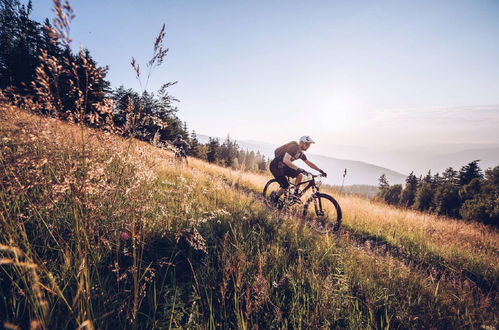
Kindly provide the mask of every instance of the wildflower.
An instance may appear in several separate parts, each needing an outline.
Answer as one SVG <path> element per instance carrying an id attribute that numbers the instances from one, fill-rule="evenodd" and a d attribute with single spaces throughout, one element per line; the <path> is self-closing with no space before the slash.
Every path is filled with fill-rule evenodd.
<path id="1" fill-rule="evenodd" d="M 125 231 L 123 231 L 120 236 L 122 240 L 129 240 L 131 237 L 129 232 Z"/>

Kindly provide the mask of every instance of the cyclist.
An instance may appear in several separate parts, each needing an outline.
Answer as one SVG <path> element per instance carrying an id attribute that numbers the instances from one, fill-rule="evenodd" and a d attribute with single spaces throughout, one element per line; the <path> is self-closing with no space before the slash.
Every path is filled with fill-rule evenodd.
<path id="1" fill-rule="evenodd" d="M 298 185 L 302 181 L 303 175 L 306 171 L 304 169 L 300 168 L 293 164 L 294 160 L 301 159 L 311 168 L 320 172 L 323 176 L 327 176 L 326 173 L 307 158 L 304 151 L 308 150 L 312 143 L 316 143 L 308 136 L 302 136 L 299 140 L 299 142 L 293 141 L 286 144 L 280 147 L 275 150 L 275 157 L 270 164 L 270 170 L 281 187 L 272 198 L 274 202 L 277 202 L 279 198 L 289 187 L 289 183 L 287 177 L 295 178 L 295 185 Z M 295 198 L 299 198 L 298 193 L 299 191 L 297 186 L 294 193 Z"/>
<path id="2" fill-rule="evenodd" d="M 182 157 L 186 158 L 188 148 L 189 149 L 190 149 L 190 145 L 184 140 L 183 139 L 181 134 L 178 134 L 172 144 L 173 144 L 173 146 L 177 148 L 178 152 L 177 150 L 179 156 Z"/>

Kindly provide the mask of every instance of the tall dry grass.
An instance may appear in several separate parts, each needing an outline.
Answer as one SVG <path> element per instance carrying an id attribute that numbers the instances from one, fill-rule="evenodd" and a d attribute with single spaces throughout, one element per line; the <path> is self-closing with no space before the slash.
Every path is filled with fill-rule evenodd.
<path id="1" fill-rule="evenodd" d="M 46 328 L 87 326 L 101 328 L 112 327 L 312 327 L 474 327 L 497 324 L 492 298 L 474 289 L 473 284 L 454 283 L 446 279 L 438 279 L 391 256 L 376 255 L 368 249 L 357 248 L 340 237 L 316 235 L 306 228 L 300 233 L 296 219 L 284 218 L 269 210 L 252 194 L 242 193 L 241 186 L 256 190 L 268 177 L 221 168 L 198 160 L 192 160 L 189 167 L 175 165 L 173 154 L 138 141 L 121 138 L 92 129 L 82 129 L 54 119 L 46 119 L 12 108 L 1 111 L 2 189 L 2 232 L 1 245 L 24 252 L 26 262 L 33 265 L 48 311 L 45 315 L 33 287 L 33 275 L 26 277 L 22 267 L 6 263 L 1 266 L 2 278 L 0 308 L 7 317 L 2 321 L 26 327 L 32 322 Z M 79 202 L 75 178 L 81 170 L 79 141 L 82 133 L 87 144 L 84 210 Z M 9 259 L 10 252 L 2 251 L 2 260 Z M 347 203 L 347 196 L 339 198 L 343 204 Z"/>
<path id="2" fill-rule="evenodd" d="M 396 207 L 350 194 L 341 194 L 336 190 L 325 187 L 323 191 L 332 195 L 338 200 L 342 208 L 344 217 L 342 225 L 348 230 L 368 238 L 384 242 L 400 249 L 408 255 L 415 259 L 442 267 L 458 274 L 463 272 L 491 290 L 496 290 L 499 276 L 499 234 L 496 229 L 477 222 L 468 222 Z M 198 160 L 193 160 L 194 167 L 205 173 L 222 177 L 235 187 L 242 187 L 256 194 L 260 194 L 265 184 L 271 177 L 267 175 L 224 168 Z"/>
<path id="3" fill-rule="evenodd" d="M 368 247 L 354 247 L 348 238 L 316 235 L 308 229 L 300 230 L 298 221 L 267 209 L 256 197 L 269 177 L 255 173 L 236 171 L 192 159 L 189 167 L 177 166 L 171 153 L 133 139 L 137 123 L 148 120 L 139 107 L 130 107 L 122 138 L 108 133 L 33 115 L 7 104 L 0 93 L 0 183 L 0 319 L 5 327 L 40 328 L 195 328 L 270 328 L 432 328 L 497 327 L 497 304 L 495 292 L 483 292 L 471 282 L 434 276 L 429 269 L 414 267 L 396 256 L 379 254 Z M 338 195 L 345 214 L 345 226 L 350 230 L 397 246 L 416 259 L 474 272 L 493 285 L 497 279 L 497 233 L 479 225 L 462 223 L 393 208 L 351 196 Z M 58 86 L 52 84 L 64 70 L 77 71 L 75 62 L 62 63 L 42 53 L 42 66 L 37 72 L 38 102 L 28 98 L 16 102 L 31 110 L 41 108 L 49 109 L 59 117 L 79 123 L 96 123 L 110 132 L 117 131 L 108 120 L 112 104 L 94 105 L 95 111 L 87 112 L 87 97 L 81 88 L 98 75 L 80 53 L 86 79 L 73 81 L 74 111 L 64 112 L 58 97 Z M 69 28 L 73 13 L 68 2 L 55 1 L 56 17 L 53 39 L 70 45 Z M 164 27 L 156 40 L 145 86 L 154 67 L 161 63 L 167 50 L 162 47 Z M 139 80 L 141 76 L 140 66 L 133 59 L 132 64 Z"/>

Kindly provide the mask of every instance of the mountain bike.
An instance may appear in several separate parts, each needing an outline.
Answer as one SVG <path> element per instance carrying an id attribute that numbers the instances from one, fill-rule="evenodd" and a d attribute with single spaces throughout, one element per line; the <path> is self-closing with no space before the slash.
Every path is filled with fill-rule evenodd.
<path id="1" fill-rule="evenodd" d="M 272 207 L 282 210 L 288 209 L 295 205 L 303 205 L 302 219 L 310 222 L 314 220 L 322 227 L 321 231 L 326 232 L 329 230 L 336 231 L 340 228 L 342 217 L 342 211 L 340 205 L 332 196 L 320 192 L 320 188 L 322 175 L 315 175 L 307 172 L 304 176 L 308 178 L 297 185 L 290 182 L 290 187 L 277 199 L 275 199 L 276 194 L 280 187 L 276 179 L 269 180 L 266 184 L 263 190 L 263 196 L 267 204 Z M 304 202 L 302 198 L 309 189 L 311 189 L 311 194 Z M 299 187 L 306 185 L 301 191 Z M 294 192 L 298 187 L 298 192 L 296 195 Z"/>
<path id="2" fill-rule="evenodd" d="M 188 161 L 186 152 L 183 148 L 179 147 L 175 147 L 174 152 L 175 159 L 178 163 L 182 164 L 185 160 L 186 165 L 188 165 Z"/>

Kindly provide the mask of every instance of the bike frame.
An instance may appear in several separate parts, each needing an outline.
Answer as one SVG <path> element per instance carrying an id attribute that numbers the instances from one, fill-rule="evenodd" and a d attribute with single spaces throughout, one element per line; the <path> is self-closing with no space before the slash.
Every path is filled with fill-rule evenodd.
<path id="1" fill-rule="evenodd" d="M 308 189 L 313 188 L 313 193 L 315 193 L 319 192 L 320 188 L 315 184 L 315 178 L 312 178 L 312 179 L 305 181 L 303 181 L 298 184 L 290 183 L 291 186 L 295 187 L 295 188 L 308 183 L 308 184 L 301 192 L 303 195 Z M 289 192 L 289 187 L 288 190 Z"/>
<path id="2" fill-rule="evenodd" d="M 317 182 L 316 178 L 325 176 L 323 175 L 314 175 L 310 173 L 307 173 L 311 178 L 297 184 L 289 182 L 290 186 L 284 193 L 281 200 L 277 203 L 272 199 L 270 199 L 270 206 L 275 206 L 280 210 L 298 204 L 303 204 L 303 222 L 310 216 L 313 217 L 322 217 L 327 214 L 328 218 L 318 218 L 322 225 L 327 226 L 334 223 L 333 231 L 335 231 L 339 229 L 341 222 L 342 214 L 341 209 L 338 203 L 331 195 L 320 193 L 320 187 L 321 181 Z M 263 194 L 266 199 L 273 196 L 271 195 L 276 192 L 276 187 L 269 189 L 270 185 L 278 183 L 276 179 L 268 181 L 263 191 Z M 329 214 L 329 209 L 324 209 L 324 202 L 329 206 L 331 201 L 332 206 L 335 210 L 334 213 Z M 310 189 L 312 189 L 312 194 L 304 201 L 301 197 Z M 313 213 L 307 213 L 312 204 L 314 205 L 315 215 Z M 296 196 L 293 192 L 293 187 L 298 194 Z M 304 185 L 304 189 L 300 191 L 299 187 L 303 187 Z M 332 215 L 332 222 L 329 217 L 331 214 Z"/>
<path id="3" fill-rule="evenodd" d="M 308 189 L 312 188 L 312 197 L 314 201 L 314 207 L 316 211 L 317 214 L 323 214 L 322 203 L 320 198 L 317 198 L 317 195 L 320 191 L 320 187 L 317 186 L 315 182 L 315 178 L 314 174 L 310 180 L 303 181 L 298 184 L 290 183 L 290 186 L 292 186 L 296 188 L 303 185 L 308 184 L 301 192 L 302 196 Z M 290 193 L 290 189 L 288 188 L 286 192 L 286 199 L 288 199 Z"/>

